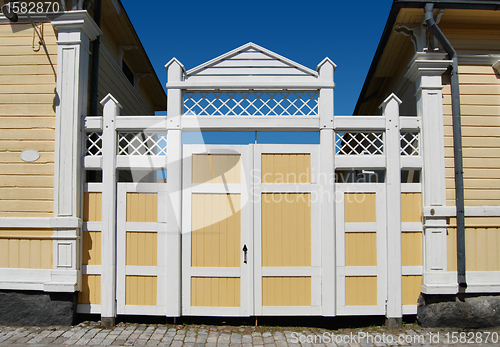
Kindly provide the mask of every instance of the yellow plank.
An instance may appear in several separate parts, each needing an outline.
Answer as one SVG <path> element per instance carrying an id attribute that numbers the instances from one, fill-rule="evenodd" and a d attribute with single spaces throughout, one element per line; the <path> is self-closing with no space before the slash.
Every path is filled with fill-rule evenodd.
<path id="1" fill-rule="evenodd" d="M 418 232 L 402 232 L 402 266 L 422 266 L 422 233 Z"/>
<path id="2" fill-rule="evenodd" d="M 373 222 L 376 222 L 376 193 L 345 193 L 344 197 L 345 215 L 345 222 L 348 223 Z"/>
<path id="3" fill-rule="evenodd" d="M 416 305 L 421 291 L 422 280 L 422 276 L 402 276 L 403 300 L 403 305 Z"/>
<path id="4" fill-rule="evenodd" d="M 97 305 L 101 303 L 101 275 L 82 275 L 82 290 L 78 296 L 78 303 L 83 304 L 97 304 Z"/>
<path id="5" fill-rule="evenodd" d="M 126 298 L 125 303 L 126 305 L 145 306 L 156 306 L 157 302 L 157 278 L 152 276 L 126 276 Z"/>
<path id="6" fill-rule="evenodd" d="M 241 206 L 240 195 L 236 194 L 192 194 L 192 242 L 191 246 L 192 254 L 192 266 L 199 267 L 239 267 L 241 258 L 241 244 L 240 240 L 241 234 L 241 216 L 240 212 Z"/>
<path id="7" fill-rule="evenodd" d="M 98 222 L 102 221 L 102 193 L 98 192 L 84 192 L 84 221 L 94 222 Z"/>
<path id="8" fill-rule="evenodd" d="M 208 278 L 202 277 L 191 277 L 191 305 L 199 307 L 240 307 L 240 278 L 224 278 L 212 277 Z"/>
<path id="9" fill-rule="evenodd" d="M 158 198 L 156 193 L 127 193 L 127 222 L 157 222 L 158 204 Z"/>
<path id="10" fill-rule="evenodd" d="M 30 230 L 16 229 L 12 230 L 6 229 L 0 229 L 0 268 L 16 268 L 39 269 L 52 269 L 53 263 L 53 241 L 51 237 L 54 232 L 50 229 L 36 229 Z"/>
<path id="11" fill-rule="evenodd" d="M 310 154 L 262 154 L 262 183 L 311 183 L 311 158 Z"/>
<path id="12" fill-rule="evenodd" d="M 421 204 L 422 206 L 421 197 L 421 193 L 401 193 L 401 222 L 422 222 Z"/>
<path id="13" fill-rule="evenodd" d="M 262 294 L 263 306 L 311 306 L 311 277 L 263 277 L 262 281 Z"/>
<path id="14" fill-rule="evenodd" d="M 345 277 L 345 306 L 377 306 L 377 277 L 372 276 L 370 277 Z"/>
<path id="15" fill-rule="evenodd" d="M 307 193 L 266 193 L 262 195 L 262 265 L 266 267 L 278 267 L 311 266 L 311 195 Z"/>
<path id="16" fill-rule="evenodd" d="M 345 266 L 377 266 L 377 252 L 376 233 L 345 233 Z"/>
<path id="17" fill-rule="evenodd" d="M 101 265 L 101 255 L 102 251 L 101 238 L 101 232 L 91 231 L 83 231 L 82 256 L 82 265 Z"/>
<path id="18" fill-rule="evenodd" d="M 157 233 L 141 232 L 127 232 L 126 241 L 126 265 L 131 266 L 157 266 Z"/>
<path id="19" fill-rule="evenodd" d="M 232 184 L 241 183 L 241 155 L 226 155 L 198 154 L 192 156 L 192 183 L 198 183 L 221 184 L 223 183 Z"/>

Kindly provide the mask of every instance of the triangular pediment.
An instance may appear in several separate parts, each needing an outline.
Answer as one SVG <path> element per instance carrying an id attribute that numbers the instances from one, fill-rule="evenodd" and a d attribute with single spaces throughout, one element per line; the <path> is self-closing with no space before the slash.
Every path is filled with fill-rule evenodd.
<path id="1" fill-rule="evenodd" d="M 220 76 L 221 78 L 233 76 L 264 76 L 276 76 L 319 77 L 317 72 L 253 43 L 249 43 L 187 71 L 186 76 L 188 78 L 196 76 L 211 76 L 213 77 Z"/>

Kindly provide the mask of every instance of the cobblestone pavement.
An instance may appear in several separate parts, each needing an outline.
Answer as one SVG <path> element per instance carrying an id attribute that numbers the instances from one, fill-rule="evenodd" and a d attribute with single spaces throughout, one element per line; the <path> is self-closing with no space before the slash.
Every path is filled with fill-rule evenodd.
<path id="1" fill-rule="evenodd" d="M 424 329 L 415 324 L 405 325 L 402 330 L 389 332 L 386 328 L 374 326 L 367 328 L 330 330 L 313 328 L 230 326 L 139 324 L 121 323 L 112 328 L 101 328 L 98 322 L 84 322 L 76 326 L 70 327 L 22 327 L 0 326 L 0 346 L 30 346 L 34 347 L 60 345 L 83 346 L 149 346 L 196 347 L 207 346 L 211 347 L 224 346 L 324 346 L 357 347 L 409 346 L 418 345 L 439 346 L 443 345 L 466 346 L 500 346 L 500 328 L 477 330 L 441 329 Z"/>

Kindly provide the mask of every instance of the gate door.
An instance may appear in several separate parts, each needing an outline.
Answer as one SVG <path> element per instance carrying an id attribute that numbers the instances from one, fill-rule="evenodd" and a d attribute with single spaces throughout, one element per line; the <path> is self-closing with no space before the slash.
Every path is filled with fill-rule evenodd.
<path id="1" fill-rule="evenodd" d="M 253 292 L 252 288 L 253 244 L 251 236 L 252 227 L 252 205 L 249 200 L 251 153 L 251 146 L 218 146 L 184 145 L 183 188 L 182 283 L 182 315 L 223 316 L 246 316 L 253 315 L 252 303 Z"/>
<path id="2" fill-rule="evenodd" d="M 387 270 L 386 223 L 386 196 L 384 183 L 343 183 L 336 185 L 336 210 L 337 286 L 337 306 L 339 315 L 386 315 L 385 302 L 387 298 L 386 285 Z"/>
<path id="3" fill-rule="evenodd" d="M 253 194 L 255 219 L 255 314 L 260 315 L 321 315 L 321 251 L 320 212 L 321 208 L 317 177 L 319 170 L 319 145 L 255 145 L 254 160 L 254 190 Z"/>
<path id="4" fill-rule="evenodd" d="M 166 184 L 162 183 L 118 183 L 117 190 L 117 314 L 166 315 L 166 256 L 165 252 L 166 238 L 166 203 L 167 199 Z"/>

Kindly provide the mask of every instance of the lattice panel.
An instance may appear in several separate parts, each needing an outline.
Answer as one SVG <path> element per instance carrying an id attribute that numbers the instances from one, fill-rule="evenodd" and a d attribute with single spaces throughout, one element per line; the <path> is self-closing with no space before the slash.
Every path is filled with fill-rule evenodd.
<path id="1" fill-rule="evenodd" d="M 135 156 L 133 155 L 148 156 L 156 156 L 167 155 L 167 147 L 166 134 L 150 133 L 142 133 L 144 132 L 136 133 L 129 132 L 125 133 L 118 133 L 118 155 Z"/>
<path id="2" fill-rule="evenodd" d="M 269 91 L 254 91 L 250 92 L 186 92 L 184 95 L 184 115 L 216 116 L 227 115 L 238 116 L 312 116 L 318 114 L 318 92 L 281 91 L 277 92 Z"/>
<path id="3" fill-rule="evenodd" d="M 101 133 L 91 132 L 92 133 L 87 133 L 86 138 L 86 156 L 97 156 L 102 155 L 102 135 Z"/>
<path id="4" fill-rule="evenodd" d="M 404 156 L 419 156 L 420 154 L 420 133 L 418 132 L 402 132 L 401 135 L 401 155 Z"/>
<path id="5" fill-rule="evenodd" d="M 349 132 L 347 133 L 343 133 L 337 134 L 336 141 L 336 155 L 384 155 L 384 132 Z"/>

